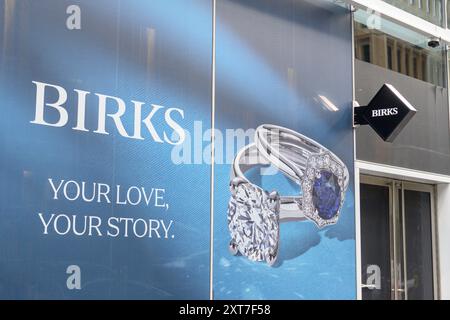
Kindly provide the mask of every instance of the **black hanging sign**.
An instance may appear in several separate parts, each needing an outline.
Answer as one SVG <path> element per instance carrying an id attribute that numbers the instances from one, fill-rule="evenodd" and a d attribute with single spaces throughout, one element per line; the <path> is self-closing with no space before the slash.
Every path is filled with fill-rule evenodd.
<path id="1" fill-rule="evenodd" d="M 367 106 L 354 107 L 354 125 L 370 125 L 375 132 L 385 141 L 392 142 L 415 114 L 417 111 L 391 84 L 384 84 Z"/>

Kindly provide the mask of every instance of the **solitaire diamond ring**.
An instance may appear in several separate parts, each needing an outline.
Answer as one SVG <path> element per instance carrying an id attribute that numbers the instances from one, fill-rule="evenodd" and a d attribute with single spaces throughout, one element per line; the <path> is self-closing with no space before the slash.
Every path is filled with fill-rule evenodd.
<path id="1" fill-rule="evenodd" d="M 336 223 L 342 208 L 349 179 L 348 170 L 343 162 L 333 153 L 315 141 L 299 133 L 289 129 L 273 125 L 263 125 L 257 128 L 255 135 L 255 143 L 250 144 L 241 149 L 236 156 L 232 166 L 230 187 L 231 195 L 228 207 L 228 226 L 231 237 L 229 248 L 231 253 L 235 255 L 239 253 L 254 261 L 266 261 L 269 265 L 273 265 L 277 258 L 279 246 L 279 223 L 286 221 L 297 221 L 308 220 L 312 221 L 320 228 Z M 251 182 L 245 177 L 245 173 L 255 167 L 273 165 L 301 187 L 302 193 L 297 196 L 280 196 L 277 191 L 269 192 Z"/>
<path id="2" fill-rule="evenodd" d="M 298 207 L 302 197 L 298 196 L 291 197 L 287 196 L 281 196 L 275 191 L 270 193 L 264 190 L 260 187 L 252 183 L 245 177 L 244 173 L 250 169 L 256 167 L 270 164 L 267 160 L 259 155 L 255 144 L 250 144 L 239 151 L 235 158 L 232 169 L 230 187 L 231 195 L 228 207 L 228 226 L 232 239 L 229 245 L 230 252 L 235 255 L 240 253 L 253 261 L 265 261 L 270 265 L 274 264 L 278 255 L 279 239 L 279 223 L 285 221 L 300 221 L 305 219 Z"/>

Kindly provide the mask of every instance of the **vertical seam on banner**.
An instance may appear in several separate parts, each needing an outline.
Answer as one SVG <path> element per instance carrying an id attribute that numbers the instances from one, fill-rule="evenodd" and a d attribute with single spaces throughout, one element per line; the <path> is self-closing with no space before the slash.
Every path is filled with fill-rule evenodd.
<path id="1" fill-rule="evenodd" d="M 210 284 L 209 299 L 213 300 L 214 297 L 213 292 L 213 275 L 214 231 L 214 184 L 215 146 L 215 65 L 216 61 L 215 60 L 215 46 L 216 24 L 216 0 L 212 0 L 212 56 L 211 79 L 211 156 L 210 189 L 210 269 L 209 286 Z"/>
<path id="2" fill-rule="evenodd" d="M 119 58 L 120 52 L 119 54 L 120 48 L 120 27 L 121 21 L 120 17 L 121 13 L 121 0 L 119 0 L 118 3 L 118 12 L 116 22 L 117 23 L 116 28 L 116 57 L 115 76 L 115 84 L 116 90 L 118 90 L 119 82 L 118 77 L 119 79 Z"/>
<path id="3" fill-rule="evenodd" d="M 356 300 L 362 300 L 362 276 L 361 253 L 361 229 L 360 194 L 360 170 L 356 163 L 357 158 L 356 149 L 356 128 L 353 128 L 353 151 L 354 173 L 354 197 L 355 237 L 355 255 L 356 287 Z M 351 40 L 351 68 L 352 70 L 351 74 L 352 82 L 352 106 L 351 104 L 352 112 L 352 128 L 354 121 L 354 113 L 353 108 L 355 107 L 354 103 L 356 100 L 355 61 L 356 57 L 355 52 L 355 41 L 354 18 L 354 11 L 351 5 L 350 8 Z"/>

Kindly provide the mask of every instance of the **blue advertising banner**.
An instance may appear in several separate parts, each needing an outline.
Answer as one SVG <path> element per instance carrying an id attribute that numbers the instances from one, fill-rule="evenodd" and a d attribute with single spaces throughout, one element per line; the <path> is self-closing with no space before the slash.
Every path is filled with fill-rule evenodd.
<path id="1" fill-rule="evenodd" d="M 276 1 L 244 0 L 217 1 L 217 18 L 216 128 L 227 137 L 235 137 L 234 141 L 227 140 L 227 152 L 216 156 L 215 169 L 214 298 L 219 299 L 356 299 L 356 285 L 353 166 L 351 43 L 351 16 L 342 8 L 319 1 L 280 0 Z"/>
<path id="2" fill-rule="evenodd" d="M 211 94 L 211 2 L 207 0 L 159 0 L 33 1 L 29 0 L 13 1 L 0 1 L 1 22 L 0 79 L 1 112 L 0 126 L 0 297 L 10 299 L 207 299 L 209 295 L 210 165 L 206 163 L 194 164 L 194 154 L 191 161 L 180 166 L 181 156 L 174 147 L 191 139 L 185 132 L 193 132 L 195 122 L 210 124 Z"/>
<path id="3" fill-rule="evenodd" d="M 0 166 L 0 299 L 355 299 L 356 293 L 355 237 L 353 169 L 351 16 L 349 11 L 325 1 L 293 0 L 188 0 L 75 0 L 5 0 L 0 2 Z"/>

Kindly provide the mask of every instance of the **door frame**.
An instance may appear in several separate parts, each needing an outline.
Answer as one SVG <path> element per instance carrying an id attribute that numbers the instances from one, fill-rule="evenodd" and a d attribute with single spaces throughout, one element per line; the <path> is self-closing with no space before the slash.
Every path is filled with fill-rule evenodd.
<path id="1" fill-rule="evenodd" d="M 407 257 L 405 249 L 406 245 L 405 229 L 404 192 L 406 190 L 425 192 L 430 193 L 431 197 L 430 210 L 431 208 L 431 222 L 433 277 L 433 295 L 435 299 L 438 295 L 437 266 L 437 248 L 436 244 L 437 240 L 435 236 L 436 224 L 435 225 L 436 215 L 435 207 L 436 197 L 436 189 L 434 185 L 395 179 L 364 174 L 360 175 L 360 183 L 382 186 L 389 188 L 389 221 L 390 237 L 389 241 L 390 247 L 391 285 L 393 286 L 391 295 L 392 299 L 400 299 L 402 289 L 403 291 L 404 299 L 407 299 L 407 291 L 405 287 L 407 280 L 407 262 L 406 264 Z M 395 269 L 399 261 L 402 263 L 403 269 L 399 275 Z M 397 203 L 398 197 L 396 196 L 399 191 L 402 193 L 401 200 L 401 205 Z M 401 218 L 401 228 L 398 224 Z M 404 284 L 403 287 L 400 286 L 402 280 Z"/>
<path id="2" fill-rule="evenodd" d="M 440 282 L 439 247 L 439 238 L 437 222 L 438 210 L 438 193 L 436 190 L 436 184 L 450 184 L 450 176 L 436 174 L 415 170 L 397 167 L 359 160 L 355 160 L 354 180 L 355 186 L 355 230 L 356 270 L 356 292 L 358 301 L 362 299 L 362 284 L 361 273 L 362 269 L 361 262 L 361 245 L 360 197 L 360 189 L 361 175 L 368 175 L 386 179 L 397 180 L 402 181 L 409 186 L 417 186 L 413 183 L 419 183 L 431 185 L 434 190 L 434 198 L 432 202 L 432 242 L 434 298 L 439 299 L 441 295 Z"/>
<path id="3" fill-rule="evenodd" d="M 404 181 L 402 191 L 407 190 L 425 192 L 429 192 L 431 195 L 431 201 L 430 205 L 431 209 L 431 227 L 432 249 L 433 276 L 433 284 L 434 298 L 436 301 L 439 297 L 439 293 L 438 286 L 439 288 L 438 265 L 438 251 L 437 222 L 436 224 L 437 218 L 436 206 L 437 200 L 437 194 L 436 185 L 425 184 L 421 183 L 414 182 Z M 403 211 L 403 221 L 404 223 L 404 204 L 402 205 Z M 405 234 L 405 224 L 403 223 L 403 234 Z M 403 245 L 405 248 L 405 237 L 403 240 Z M 404 203 L 404 193 L 402 196 L 402 200 Z M 406 260 L 406 255 L 404 259 Z M 406 267 L 406 264 L 403 266 Z"/>

